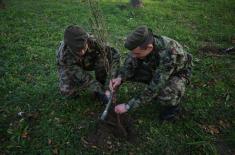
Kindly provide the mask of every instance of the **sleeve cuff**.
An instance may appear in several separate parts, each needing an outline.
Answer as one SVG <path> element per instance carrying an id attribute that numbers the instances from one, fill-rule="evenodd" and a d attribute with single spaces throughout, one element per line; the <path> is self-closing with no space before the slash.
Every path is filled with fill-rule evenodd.
<path id="1" fill-rule="evenodd" d="M 140 99 L 136 98 L 134 98 L 130 100 L 127 104 L 129 106 L 129 110 L 131 110 L 131 109 L 139 107 Z"/>

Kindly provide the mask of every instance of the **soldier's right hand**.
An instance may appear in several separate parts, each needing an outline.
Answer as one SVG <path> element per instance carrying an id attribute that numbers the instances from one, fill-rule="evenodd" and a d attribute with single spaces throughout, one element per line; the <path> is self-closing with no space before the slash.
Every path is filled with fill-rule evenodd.
<path id="1" fill-rule="evenodd" d="M 128 105 L 124 103 L 123 103 L 121 104 L 116 105 L 114 109 L 117 114 L 121 114 L 127 112 L 128 111 L 128 107 L 127 109 Z"/>
<path id="2" fill-rule="evenodd" d="M 121 77 L 118 77 L 114 79 L 111 79 L 109 83 L 109 87 L 112 92 L 115 92 L 120 85 L 122 80 Z"/>

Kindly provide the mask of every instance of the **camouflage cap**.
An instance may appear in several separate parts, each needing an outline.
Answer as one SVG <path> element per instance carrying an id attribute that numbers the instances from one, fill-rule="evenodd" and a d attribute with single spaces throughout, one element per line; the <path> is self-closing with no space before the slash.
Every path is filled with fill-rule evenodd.
<path id="1" fill-rule="evenodd" d="M 124 45 L 126 49 L 132 50 L 139 46 L 140 47 L 145 47 L 145 46 L 153 41 L 153 37 L 152 30 L 150 29 L 146 26 L 139 26 L 141 27 L 137 27 L 127 38 Z"/>
<path id="2" fill-rule="evenodd" d="M 79 26 L 72 25 L 68 26 L 65 30 L 64 35 L 64 40 L 65 44 L 69 46 L 72 50 L 76 50 L 84 48 L 88 38 L 88 35 L 86 31 L 80 27 Z"/>

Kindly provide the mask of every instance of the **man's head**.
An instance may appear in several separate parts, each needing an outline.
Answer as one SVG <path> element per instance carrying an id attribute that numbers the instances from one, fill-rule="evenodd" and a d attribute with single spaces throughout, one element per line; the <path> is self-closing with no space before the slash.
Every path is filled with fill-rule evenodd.
<path id="1" fill-rule="evenodd" d="M 152 52 L 153 48 L 153 43 L 154 39 L 152 31 L 146 26 L 141 26 L 137 28 L 127 37 L 127 38 L 124 46 L 128 49 L 132 51 L 132 55 L 137 58 L 142 59 L 148 55 L 148 54 Z"/>
<path id="2" fill-rule="evenodd" d="M 65 44 L 69 46 L 74 52 L 78 52 L 80 55 L 84 55 L 88 48 L 87 39 L 88 41 L 88 36 L 87 32 L 80 27 L 78 26 L 72 25 L 67 27 L 64 33 L 64 40 Z"/>

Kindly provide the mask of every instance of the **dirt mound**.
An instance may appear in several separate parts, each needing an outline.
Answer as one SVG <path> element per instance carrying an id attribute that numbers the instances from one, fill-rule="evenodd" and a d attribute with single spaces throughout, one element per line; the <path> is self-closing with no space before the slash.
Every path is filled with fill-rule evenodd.
<path id="1" fill-rule="evenodd" d="M 88 135 L 84 143 L 86 147 L 90 147 L 95 148 L 97 147 L 106 150 L 110 150 L 115 151 L 115 147 L 117 150 L 120 145 L 120 143 L 116 140 L 119 139 L 126 140 L 130 142 L 131 143 L 135 143 L 136 139 L 136 133 L 133 126 L 133 120 L 126 114 L 119 115 L 114 112 L 115 111 L 111 109 L 105 121 L 98 120 L 96 128 L 94 132 Z M 109 108 L 114 109 L 114 107 Z"/>

